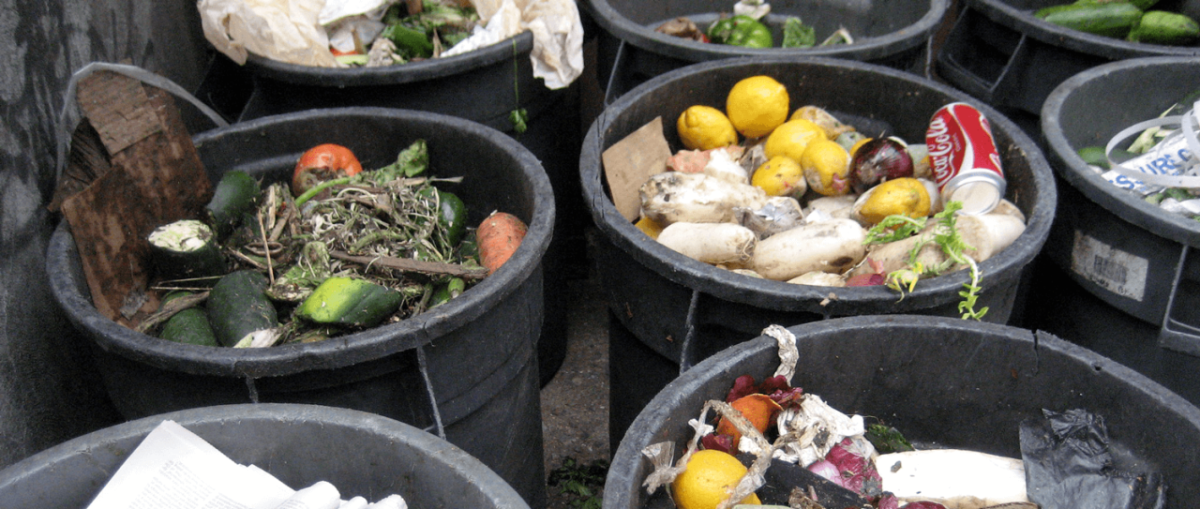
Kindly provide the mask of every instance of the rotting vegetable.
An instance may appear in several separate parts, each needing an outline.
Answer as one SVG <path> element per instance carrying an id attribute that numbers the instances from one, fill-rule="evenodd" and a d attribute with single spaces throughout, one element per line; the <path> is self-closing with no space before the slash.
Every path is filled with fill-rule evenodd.
<path id="1" fill-rule="evenodd" d="M 417 140 L 400 152 L 395 162 L 372 171 L 362 171 L 356 157 L 345 147 L 318 145 L 301 157 L 292 176 L 306 190 L 297 193 L 284 181 L 264 186 L 244 172 L 230 171 L 223 177 L 206 212 L 207 227 L 220 224 L 224 235 L 219 243 L 204 243 L 204 229 L 187 222 L 164 226 L 155 238 L 165 247 L 217 246 L 225 269 L 207 282 L 193 273 L 173 271 L 165 265 L 156 277 L 155 291 L 191 290 L 196 293 L 165 298 L 161 310 L 137 325 L 137 330 L 179 342 L 242 348 L 315 341 L 407 318 L 453 299 L 490 274 L 479 259 L 496 260 L 494 252 L 484 256 L 476 246 L 476 230 L 467 227 L 466 204 L 453 193 L 437 186 L 458 183 L 462 178 L 432 178 L 424 175 L 431 164 L 425 140 Z M 212 341 L 205 339 L 205 327 L 211 328 Z M 192 271 L 205 265 L 195 262 Z"/>

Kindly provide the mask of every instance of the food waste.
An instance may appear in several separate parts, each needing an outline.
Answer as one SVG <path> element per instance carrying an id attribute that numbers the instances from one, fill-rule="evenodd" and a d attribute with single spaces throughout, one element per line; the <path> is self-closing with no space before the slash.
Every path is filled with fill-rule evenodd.
<path id="1" fill-rule="evenodd" d="M 971 271 L 960 310 L 965 318 L 981 318 L 987 309 L 974 309 L 981 281 L 978 265 L 1001 252 L 1025 231 L 1025 215 L 1007 199 L 985 215 L 960 215 L 961 202 L 944 202 L 931 174 L 926 142 L 909 143 L 899 137 L 863 132 L 821 107 L 807 104 L 793 110 L 787 89 L 771 76 L 761 75 L 742 79 L 730 89 L 724 110 L 705 104 L 692 105 L 677 117 L 676 128 L 682 148 L 667 160 L 667 171 L 653 175 L 640 187 L 640 215 L 635 226 L 664 246 L 699 261 L 743 275 L 805 285 L 840 287 L 885 285 L 901 292 L 911 292 L 922 279 L 964 269 Z"/>
<path id="2" fill-rule="evenodd" d="M 732 5 L 732 12 L 722 12 L 717 19 L 703 29 L 688 17 L 678 17 L 661 24 L 655 30 L 662 33 L 699 42 L 751 48 L 805 48 L 849 44 L 853 44 L 854 38 L 846 28 L 842 27 L 827 36 L 818 43 L 816 29 L 802 20 L 800 16 L 789 15 L 782 17 L 778 27 L 781 35 L 777 41 L 772 26 L 768 25 L 767 16 L 770 12 L 770 4 L 760 0 L 742 0 Z"/>
<path id="3" fill-rule="evenodd" d="M 462 177 L 440 178 L 429 175 L 429 155 L 425 140 L 417 140 L 400 152 L 395 163 L 368 172 L 348 147 L 325 143 L 309 149 L 298 160 L 290 180 L 264 185 L 243 171 L 227 171 L 216 186 L 203 218 L 185 219 L 161 226 L 149 235 L 156 290 L 163 294 L 161 310 L 138 325 L 137 330 L 179 343 L 240 348 L 312 342 L 405 319 L 447 303 L 499 269 L 519 247 L 527 226 L 512 214 L 496 211 L 475 228 L 467 227 L 467 205 L 454 193 L 438 188 L 460 182 Z"/>

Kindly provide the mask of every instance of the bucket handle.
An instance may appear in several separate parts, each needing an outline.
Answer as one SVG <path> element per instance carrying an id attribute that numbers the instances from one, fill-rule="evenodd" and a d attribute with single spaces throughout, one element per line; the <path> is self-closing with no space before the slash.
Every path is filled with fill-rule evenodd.
<path id="1" fill-rule="evenodd" d="M 609 106 L 619 98 L 621 94 L 614 94 L 615 89 L 619 83 L 618 75 L 622 74 L 618 71 L 623 67 L 623 63 L 626 59 L 626 42 L 621 39 L 616 53 L 613 64 L 605 90 L 604 105 Z"/>
<path id="2" fill-rule="evenodd" d="M 700 300 L 703 294 L 698 289 L 693 289 L 687 314 L 685 320 L 685 336 L 682 344 L 680 353 L 679 374 L 681 375 L 693 367 L 696 363 L 695 352 L 696 321 L 698 320 L 698 312 Z"/>
<path id="3" fill-rule="evenodd" d="M 1030 45 L 1028 35 L 1020 33 L 1018 41 L 1004 65 L 1003 69 L 994 81 L 976 74 L 958 63 L 953 54 L 948 48 L 967 46 L 978 43 L 969 39 L 967 20 L 976 12 L 967 5 L 959 14 L 938 58 L 938 72 L 954 83 L 956 87 L 989 104 L 996 104 L 996 99 L 1003 99 L 1009 89 L 1011 81 L 1017 78 L 1018 62 L 1026 60 Z M 1011 29 L 995 23 L 990 24 L 997 29 L 1011 32 Z"/>
<path id="4" fill-rule="evenodd" d="M 428 395 L 434 421 L 434 426 L 438 437 L 444 440 L 447 440 L 446 434 L 437 403 L 437 401 L 432 382 L 428 372 L 428 367 L 426 355 L 423 346 L 417 346 L 416 350 L 419 370 Z"/>
<path id="5" fill-rule="evenodd" d="M 1158 338 L 1159 346 L 1166 349 L 1176 351 L 1194 356 L 1200 356 L 1200 328 L 1180 321 L 1173 318 L 1173 312 L 1180 286 L 1183 281 L 1188 257 L 1192 254 L 1190 246 L 1185 244 L 1182 248 L 1182 253 L 1176 268 L 1174 281 L 1172 286 L 1173 290 L 1169 296 Z"/>
<path id="6" fill-rule="evenodd" d="M 186 100 L 195 106 L 219 127 L 225 127 L 230 125 L 221 115 L 180 86 L 167 78 L 133 65 L 101 62 L 92 62 L 79 69 L 70 78 L 63 100 L 63 106 L 59 116 L 57 131 L 55 183 L 59 181 L 67 162 L 66 154 L 71 140 L 71 132 L 78 121 L 78 112 L 76 108 L 76 91 L 79 81 L 95 72 L 106 71 L 117 73 L 140 81 L 164 90 Z"/>

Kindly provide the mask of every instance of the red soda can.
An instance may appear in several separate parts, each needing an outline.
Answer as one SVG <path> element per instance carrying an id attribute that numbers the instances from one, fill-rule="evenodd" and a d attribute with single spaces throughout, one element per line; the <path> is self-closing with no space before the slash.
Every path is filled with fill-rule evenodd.
<path id="1" fill-rule="evenodd" d="M 940 191 L 943 203 L 958 201 L 964 204 L 961 213 L 971 215 L 985 214 L 997 206 L 1005 193 L 1006 183 L 999 156 L 988 120 L 978 109 L 966 103 L 956 102 L 944 106 L 934 113 L 926 133 L 926 143 L 931 168 Z"/>

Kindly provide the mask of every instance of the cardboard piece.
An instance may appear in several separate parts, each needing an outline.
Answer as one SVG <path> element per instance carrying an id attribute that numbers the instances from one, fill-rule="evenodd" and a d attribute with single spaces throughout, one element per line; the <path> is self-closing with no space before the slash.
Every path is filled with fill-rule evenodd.
<path id="1" fill-rule="evenodd" d="M 64 173 L 72 176 L 71 188 L 83 189 L 61 199 L 61 211 L 71 227 L 94 305 L 101 314 L 126 326 L 135 326 L 140 317 L 137 313 L 152 310 L 156 300 L 146 290 L 150 276 L 146 257 L 149 247 L 146 237 L 155 227 L 185 218 L 198 218 L 212 195 L 212 186 L 173 100 L 168 93 L 117 73 L 99 72 L 80 80 L 77 96 L 79 106 L 94 132 L 78 128 L 74 139 L 93 140 L 71 148 L 70 166 Z M 96 142 L 97 138 L 108 156 L 107 166 Z M 95 176 L 91 182 L 80 181 Z"/>
<path id="2" fill-rule="evenodd" d="M 639 189 L 651 176 L 666 171 L 666 161 L 672 154 L 663 132 L 662 117 L 656 118 L 616 143 L 603 152 L 602 157 L 606 179 L 615 206 L 625 219 L 632 222 L 639 218 L 641 203 Z"/>

